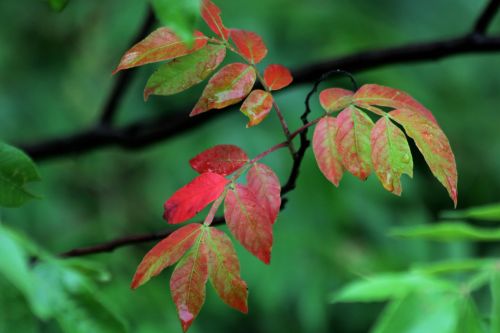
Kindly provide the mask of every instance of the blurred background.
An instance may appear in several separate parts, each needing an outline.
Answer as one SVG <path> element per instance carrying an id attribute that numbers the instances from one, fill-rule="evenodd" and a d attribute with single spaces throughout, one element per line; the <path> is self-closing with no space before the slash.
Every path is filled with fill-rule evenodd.
<path id="1" fill-rule="evenodd" d="M 384 304 L 328 304 L 329 295 L 348 281 L 377 272 L 406 270 L 409 265 L 443 259 L 499 255 L 500 247 L 495 245 L 480 246 L 457 242 L 443 244 L 390 238 L 387 232 L 394 227 L 434 222 L 441 211 L 453 208 L 445 190 L 432 175 L 418 153 L 413 154 L 416 165 L 414 179 L 403 176 L 404 194 L 399 198 L 385 191 L 373 175 L 364 183 L 346 173 L 339 188 L 332 186 L 320 173 L 309 149 L 296 189 L 288 196 L 291 201 L 274 226 L 275 238 L 271 266 L 265 266 L 236 244 L 242 267 L 242 275 L 249 285 L 249 315 L 242 315 L 223 304 L 208 284 L 206 304 L 189 332 L 312 332 L 367 333 Z M 46 2 L 37 0 L 2 0 L 0 9 L 0 138 L 11 144 L 33 144 L 79 131 L 94 124 L 114 80 L 111 73 L 144 20 L 147 10 L 145 1 L 124 0 L 92 1 L 73 0 L 62 13 L 51 12 Z M 205 149 L 217 144 L 230 143 L 243 147 L 252 157 L 283 139 L 278 120 L 274 115 L 255 128 L 245 129 L 246 119 L 238 110 L 226 111 L 226 115 L 198 129 L 139 151 L 127 152 L 113 148 L 38 163 L 43 181 L 31 187 L 44 199 L 32 201 L 19 209 L 0 209 L 0 218 L 7 226 L 21 231 L 50 252 L 56 253 L 130 234 L 151 232 L 165 229 L 167 225 L 162 218 L 164 200 L 195 176 L 187 161 Z M 267 44 L 270 52 L 261 67 L 273 62 L 293 68 L 363 50 L 457 36 L 469 31 L 486 2 L 465 0 L 379 1 L 353 0 L 283 0 L 223 1 L 215 1 L 221 7 L 225 25 L 258 32 Z M 454 150 L 459 170 L 459 208 L 498 202 L 500 190 L 500 117 L 499 112 L 500 54 L 464 55 L 421 64 L 393 65 L 356 74 L 359 83 L 377 83 L 407 91 L 432 111 L 447 135 Z M 113 307 L 134 333 L 181 332 L 168 287 L 170 269 L 132 293 L 129 283 L 137 265 L 152 242 L 86 258 L 101 263 L 111 274 L 111 280 L 99 286 L 98 293 L 110 299 Z M 153 97 L 145 104 L 141 94 L 147 78 L 157 66 L 153 64 L 141 69 L 120 105 L 117 123 L 124 124 L 185 108 L 186 117 L 200 94 L 204 84 L 179 95 L 168 97 Z M 292 127 L 297 129 L 309 85 L 296 85 L 277 95 L 277 100 Z M 284 184 L 291 164 L 286 149 L 265 158 L 264 162 L 274 168 Z M 59 327 L 52 322 L 39 322 L 27 313 L 16 317 L 26 323 L 32 321 L 35 332 L 59 332 Z M 346 79 L 334 79 L 328 84 L 350 88 Z M 490 31 L 500 33 L 500 22 L 495 22 Z M 24 302 L 20 296 L 13 298 L 9 306 Z M 314 119 L 321 111 L 315 101 Z"/>

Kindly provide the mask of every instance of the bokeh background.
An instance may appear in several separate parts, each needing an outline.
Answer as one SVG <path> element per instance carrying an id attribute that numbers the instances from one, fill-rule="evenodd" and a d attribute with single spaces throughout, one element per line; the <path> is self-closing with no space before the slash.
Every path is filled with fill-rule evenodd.
<path id="1" fill-rule="evenodd" d="M 309 150 L 295 191 L 289 195 L 290 202 L 274 227 L 275 239 L 271 266 L 265 266 L 236 244 L 242 267 L 242 275 L 249 285 L 249 315 L 241 315 L 223 304 L 208 284 L 207 302 L 190 332 L 314 332 L 367 333 L 384 304 L 329 304 L 329 295 L 348 281 L 377 272 L 406 270 L 412 264 L 443 259 L 499 255 L 500 248 L 494 245 L 480 246 L 464 243 L 439 244 L 391 238 L 387 235 L 393 227 L 435 222 L 440 211 L 452 209 L 452 202 L 417 153 L 414 179 L 403 178 L 404 192 L 401 198 L 386 192 L 373 176 L 364 183 L 346 174 L 338 189 L 327 182 L 317 168 Z M 148 8 L 145 1 L 127 0 L 89 1 L 73 0 L 62 13 L 52 12 L 43 0 L 2 0 L 0 9 L 0 139 L 13 144 L 34 144 L 93 126 L 114 80 L 111 73 L 144 19 Z M 198 129 L 139 151 L 127 152 L 113 148 L 39 163 L 43 181 L 31 187 L 44 198 L 33 201 L 18 209 L 0 209 L 0 217 L 5 224 L 22 232 L 53 253 L 108 240 L 124 235 L 162 230 L 167 227 L 162 218 L 163 203 L 172 193 L 196 176 L 187 161 L 199 152 L 216 144 L 229 143 L 240 145 L 252 156 L 283 140 L 277 117 L 272 116 L 255 128 L 245 129 L 246 119 L 238 110 L 225 111 L 226 115 Z M 292 68 L 362 50 L 457 36 L 469 31 L 486 2 L 465 0 L 379 1 L 353 0 L 255 0 L 251 1 L 215 1 L 221 7 L 226 25 L 254 31 L 263 37 L 270 51 L 261 68 L 270 63 L 281 63 Z M 407 91 L 431 110 L 448 136 L 456 156 L 459 173 L 459 207 L 498 202 L 500 190 L 500 93 L 500 54 L 479 55 L 471 54 L 418 64 L 394 65 L 356 74 L 359 83 L 378 83 Z M 181 332 L 168 287 L 170 269 L 137 291 L 130 291 L 129 283 L 139 261 L 152 244 L 142 244 L 87 258 L 105 266 L 113 274 L 110 282 L 100 285 L 98 292 L 112 300 L 112 305 L 128 324 L 132 333 Z M 142 67 L 121 103 L 117 123 L 124 124 L 177 110 L 186 106 L 186 118 L 202 89 L 202 85 L 177 96 L 152 98 L 146 104 L 142 98 L 142 89 L 156 65 Z M 298 127 L 305 96 L 311 85 L 292 86 L 276 97 L 293 129 Z M 285 149 L 263 161 L 275 169 L 284 184 L 291 164 Z M 26 314 L 18 320 L 33 321 L 36 332 L 60 332 L 53 322 L 40 322 Z M 328 84 L 350 88 L 346 79 L 335 79 Z M 500 32 L 499 21 L 490 30 Z M 314 115 L 321 112 L 316 102 Z M 20 296 L 12 302 L 24 302 Z"/>

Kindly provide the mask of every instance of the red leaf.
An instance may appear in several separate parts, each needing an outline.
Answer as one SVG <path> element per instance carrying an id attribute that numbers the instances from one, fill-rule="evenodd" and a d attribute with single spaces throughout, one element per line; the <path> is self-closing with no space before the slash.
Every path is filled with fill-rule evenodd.
<path id="1" fill-rule="evenodd" d="M 208 236 L 209 256 L 209 277 L 211 282 L 221 299 L 230 306 L 244 313 L 248 313 L 247 298 L 248 296 L 246 283 L 240 278 L 240 264 L 231 241 L 225 233 L 214 228 L 210 228 Z"/>
<path id="2" fill-rule="evenodd" d="M 223 24 L 220 14 L 221 12 L 219 8 L 210 0 L 203 0 L 202 5 L 202 10 L 201 14 L 203 19 L 212 31 L 225 40 L 228 40 L 230 32 Z"/>
<path id="3" fill-rule="evenodd" d="M 256 79 L 256 74 L 254 68 L 246 64 L 240 63 L 234 63 L 225 66 L 210 79 L 201 97 L 190 114 L 190 116 L 194 116 L 212 109 L 220 109 L 239 102 L 250 93 Z"/>
<path id="4" fill-rule="evenodd" d="M 225 176 L 230 174 L 242 167 L 249 159 L 246 153 L 240 148 L 234 145 L 218 145 L 201 153 L 189 161 L 191 166 L 191 167 L 199 173 L 212 172 Z"/>
<path id="5" fill-rule="evenodd" d="M 271 168 L 263 164 L 256 163 L 247 173 L 247 179 L 248 189 L 253 192 L 258 203 L 268 214 L 272 223 L 276 221 L 281 205 L 281 186 L 278 178 Z"/>
<path id="6" fill-rule="evenodd" d="M 315 129 L 312 142 L 313 150 L 318 166 L 325 177 L 336 186 L 338 187 L 344 171 L 341 161 L 341 157 L 337 149 L 336 143 L 337 127 L 337 122 L 335 118 L 327 116 L 321 119 L 318 123 Z"/>
<path id="7" fill-rule="evenodd" d="M 264 72 L 264 79 L 265 83 L 270 90 L 278 90 L 284 88 L 292 83 L 293 78 L 289 70 L 285 67 L 281 65 L 274 64 L 267 67 Z"/>
<path id="8" fill-rule="evenodd" d="M 257 34 L 253 32 L 235 29 L 231 29 L 230 34 L 231 38 L 235 44 L 238 50 L 244 57 L 247 60 L 251 63 L 254 64 L 258 63 L 264 59 L 268 51 L 261 37 Z"/>
<path id="9" fill-rule="evenodd" d="M 371 171 L 371 156 L 370 133 L 373 126 L 373 123 L 367 115 L 356 108 L 352 106 L 340 112 L 337 118 L 337 128 L 336 143 L 338 151 L 341 157 L 344 166 L 350 173 L 364 181 L 369 175 Z"/>
<path id="10" fill-rule="evenodd" d="M 436 120 L 430 111 L 405 92 L 392 88 L 371 84 L 366 84 L 357 91 L 354 96 L 354 100 L 357 105 L 369 109 L 373 106 L 378 106 L 391 107 L 397 109 L 408 109 L 418 113 L 437 124 Z"/>
<path id="11" fill-rule="evenodd" d="M 273 236 L 272 235 L 272 224 L 268 215 L 261 207 L 252 191 L 238 183 L 234 189 L 228 191 L 225 201 L 225 210 L 224 214 L 228 227 L 237 240 L 249 251 L 265 263 L 269 264 L 270 260 Z"/>
<path id="12" fill-rule="evenodd" d="M 170 224 L 177 224 L 185 221 L 193 217 L 211 202 L 217 199 L 224 191 L 225 187 L 229 181 L 222 176 L 215 173 L 203 173 L 188 184 L 174 193 L 172 197 L 165 202 L 164 207 L 165 208 L 164 217 Z"/>
<path id="13" fill-rule="evenodd" d="M 242 105 L 240 109 L 242 113 L 246 115 L 250 120 L 247 125 L 247 127 L 251 127 L 257 125 L 263 121 L 267 116 L 271 110 L 273 103 L 273 99 L 272 95 L 268 92 L 261 90 L 253 90 L 250 94 L 246 99 Z"/>
<path id="14" fill-rule="evenodd" d="M 435 177 L 444 185 L 453 201 L 455 206 L 457 205 L 457 182 L 458 178 L 456 166 L 455 158 L 447 138 L 441 129 L 435 122 L 430 120 L 422 114 L 403 109 L 389 112 L 389 116 L 403 126 L 408 136 L 414 139 L 415 143 L 425 159 Z"/>
<path id="15" fill-rule="evenodd" d="M 207 42 L 207 37 L 200 32 L 196 31 L 194 36 L 194 45 L 190 48 L 176 35 L 169 28 L 159 28 L 153 32 L 147 37 L 135 45 L 129 50 L 125 54 L 122 58 L 118 66 L 113 73 L 114 74 L 121 70 L 139 66 L 150 63 L 168 60 L 180 57 L 191 53 L 204 47 Z"/>
<path id="16" fill-rule="evenodd" d="M 180 321 L 184 332 L 186 332 L 199 312 L 205 300 L 206 289 L 205 286 L 208 279 L 208 249 L 206 243 L 206 235 L 204 230 L 199 236 L 191 250 L 187 253 L 177 265 L 171 277 L 170 283 L 170 287 L 173 299 L 176 305 Z"/>
<path id="17" fill-rule="evenodd" d="M 408 174 L 411 178 L 413 175 L 413 162 L 410 149 L 405 135 L 398 127 L 394 125 L 388 117 L 382 117 L 376 123 L 371 133 L 372 160 L 374 169 L 384 188 L 397 195 L 401 195 L 402 189 L 400 178 L 403 173 Z"/>
<path id="18" fill-rule="evenodd" d="M 149 281 L 153 277 L 159 274 L 162 270 L 178 261 L 184 254 L 194 243 L 201 231 L 202 224 L 190 224 L 176 230 L 167 237 L 161 241 L 147 253 L 138 267 L 132 282 L 131 287 L 135 289 Z"/>
<path id="19" fill-rule="evenodd" d="M 320 94 L 320 103 L 323 108 L 328 112 L 332 112 L 339 111 L 350 105 L 352 102 L 352 98 L 354 94 L 352 91 L 339 88 L 330 88 L 323 90 Z"/>

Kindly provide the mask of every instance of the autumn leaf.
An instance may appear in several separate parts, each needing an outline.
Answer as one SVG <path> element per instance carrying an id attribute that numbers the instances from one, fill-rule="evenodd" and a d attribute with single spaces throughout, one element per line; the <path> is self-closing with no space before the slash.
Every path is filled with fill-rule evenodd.
<path id="1" fill-rule="evenodd" d="M 284 88 L 291 84 L 293 80 L 293 78 L 289 70 L 285 67 L 281 65 L 273 64 L 267 67 L 264 72 L 264 80 L 266 85 L 271 91 L 275 90 L 279 90 Z"/>
<path id="2" fill-rule="evenodd" d="M 252 191 L 245 186 L 238 184 L 234 188 L 228 191 L 225 201 L 224 215 L 228 226 L 231 232 L 240 243 L 250 252 L 265 263 L 269 265 L 273 238 L 272 233 L 272 224 L 269 216 L 261 207 Z"/>
<path id="3" fill-rule="evenodd" d="M 371 137 L 371 146 L 372 152 L 371 154 L 374 170 L 385 189 L 397 195 L 401 195 L 402 190 L 400 177 L 404 173 L 412 177 L 413 175 L 413 162 L 411 152 L 405 134 L 395 125 L 391 121 L 388 117 L 381 117 L 376 123 L 372 130 Z"/>
<path id="4" fill-rule="evenodd" d="M 207 42 L 207 37 L 197 30 L 194 35 L 194 44 L 192 47 L 188 47 L 172 30 L 163 27 L 156 30 L 143 40 L 138 43 L 125 53 L 118 66 L 113 73 L 114 74 L 121 70 L 139 66 L 146 64 L 178 58 L 194 52 L 205 46 Z"/>
<path id="5" fill-rule="evenodd" d="M 236 46 L 237 49 L 246 60 L 253 64 L 256 64 L 263 60 L 267 54 L 268 50 L 261 37 L 257 34 L 253 32 L 236 29 L 230 29 L 230 36 Z"/>
<path id="6" fill-rule="evenodd" d="M 249 65 L 241 63 L 234 63 L 225 66 L 210 79 L 199 100 L 190 114 L 190 116 L 194 116 L 212 109 L 220 109 L 239 102 L 250 93 L 256 79 L 256 73 L 253 67 Z"/>
<path id="7" fill-rule="evenodd" d="M 199 173 L 213 172 L 225 176 L 230 174 L 242 167 L 249 159 L 246 153 L 240 148 L 234 145 L 218 145 L 201 153 L 189 161 L 191 166 L 191 167 Z"/>
<path id="8" fill-rule="evenodd" d="M 170 224 L 176 224 L 181 223 L 193 217 L 211 202 L 217 199 L 224 191 L 225 187 L 229 181 L 219 174 L 207 172 L 202 174 L 185 186 L 174 193 L 172 197 L 165 202 L 164 207 L 165 208 L 164 217 Z"/>
<path id="9" fill-rule="evenodd" d="M 171 233 L 169 236 L 161 241 L 147 253 L 138 267 L 132 282 L 131 287 L 135 289 L 149 281 L 153 277 L 159 274 L 162 270 L 178 261 L 194 243 L 201 231 L 202 224 L 191 224 L 180 228 Z"/>
<path id="10" fill-rule="evenodd" d="M 183 91 L 199 83 L 208 77 L 220 64 L 224 60 L 226 53 L 226 48 L 222 45 L 207 45 L 196 52 L 181 58 L 173 60 L 159 67 L 149 79 L 144 90 L 144 99 L 147 100 L 150 95 L 172 95 Z"/>
<path id="11" fill-rule="evenodd" d="M 433 174 L 443 185 L 447 190 L 456 208 L 458 195 L 457 188 L 457 180 L 458 178 L 455 159 L 448 140 L 446 136 L 438 125 L 423 114 L 404 109 L 400 109 L 389 112 L 389 116 L 404 127 L 406 134 L 414 140 L 418 148 L 423 155 Z"/>
<path id="12" fill-rule="evenodd" d="M 247 184 L 248 188 L 255 196 L 258 203 L 269 215 L 271 223 L 275 222 L 279 213 L 281 205 L 281 187 L 279 179 L 272 169 L 264 164 L 257 163 L 247 172 Z"/>
<path id="13" fill-rule="evenodd" d="M 251 127 L 260 124 L 267 116 L 271 110 L 273 105 L 273 99 L 272 95 L 268 92 L 261 90 L 254 90 L 248 96 L 245 100 L 240 109 L 242 113 L 248 117 L 250 121 L 247 123 L 247 127 Z"/>
<path id="14" fill-rule="evenodd" d="M 228 40 L 230 32 L 224 25 L 221 18 L 221 11 L 212 1 L 208 0 L 203 0 L 202 5 L 202 10 L 201 14 L 203 19 L 211 30 L 219 36 L 223 38 L 224 40 Z"/>
<path id="15" fill-rule="evenodd" d="M 222 300 L 230 306 L 244 313 L 248 313 L 247 299 L 248 295 L 246 283 L 240 278 L 240 264 L 231 241 L 225 233 L 214 228 L 210 228 L 207 237 L 207 242 L 209 249 L 209 278 L 217 293 Z"/>
<path id="16" fill-rule="evenodd" d="M 316 126 L 313 137 L 312 145 L 314 154 L 319 168 L 325 177 L 336 186 L 338 187 L 344 171 L 344 167 L 342 165 L 341 157 L 337 149 L 336 141 L 337 131 L 337 123 L 336 118 L 327 116 L 321 119 Z"/>
<path id="17" fill-rule="evenodd" d="M 371 171 L 371 160 L 370 133 L 373 126 L 373 122 L 366 114 L 355 107 L 351 106 L 340 112 L 337 118 L 337 128 L 336 142 L 337 148 L 342 160 L 344 166 L 350 173 L 364 181 L 369 175 Z"/>
<path id="18" fill-rule="evenodd" d="M 330 88 L 322 91 L 319 97 L 321 106 L 328 112 L 332 112 L 339 111 L 345 108 L 351 104 L 353 97 L 354 93 L 349 90 L 338 88 Z"/>
<path id="19" fill-rule="evenodd" d="M 436 120 L 430 111 L 405 92 L 396 89 L 373 84 L 365 84 L 355 94 L 353 99 L 356 105 L 364 108 L 371 109 L 372 106 L 379 106 L 390 107 L 396 109 L 407 109 L 413 111 L 422 115 L 433 122 L 437 124 Z"/>
<path id="20" fill-rule="evenodd" d="M 177 265 L 171 277 L 170 284 L 171 293 L 178 312 L 178 315 L 184 332 L 186 332 L 200 311 L 205 301 L 206 289 L 206 283 L 208 279 L 208 248 L 206 242 L 206 230 L 202 230 L 191 249 L 186 254 Z"/>

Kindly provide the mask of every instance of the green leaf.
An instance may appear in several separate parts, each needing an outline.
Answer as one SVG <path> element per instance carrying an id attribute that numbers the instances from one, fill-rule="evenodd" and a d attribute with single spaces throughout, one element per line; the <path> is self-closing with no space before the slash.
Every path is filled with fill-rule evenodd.
<path id="1" fill-rule="evenodd" d="M 492 205 L 487 205 L 469 208 L 470 209 L 455 211 L 445 211 L 441 216 L 442 218 L 465 219 L 469 218 L 471 219 L 475 219 L 489 221 L 500 221 L 500 204 L 490 204 Z"/>
<path id="2" fill-rule="evenodd" d="M 60 12 L 65 8 L 69 1 L 70 0 L 48 0 L 50 7 L 55 11 Z"/>
<path id="3" fill-rule="evenodd" d="M 28 262 L 29 258 L 28 254 L 23 247 L 18 241 L 16 236 L 13 231 L 8 230 L 8 229 L 0 224 L 0 275 L 2 275 L 24 295 L 28 300 L 32 298 L 33 292 L 33 281 L 29 269 Z"/>
<path id="4" fill-rule="evenodd" d="M 421 225 L 395 229 L 390 232 L 391 236 L 407 238 L 415 238 L 432 240 L 437 241 L 459 241 L 463 240 L 470 241 L 496 241 L 500 240 L 500 228 L 484 228 L 474 227 L 458 221 L 456 222 L 449 222 L 430 225 Z"/>
<path id="5" fill-rule="evenodd" d="M 207 45 L 198 51 L 184 57 L 174 60 L 159 67 L 152 75 L 147 82 L 144 92 L 144 99 L 147 100 L 150 95 L 172 95 L 184 91 L 201 82 L 211 74 L 219 65 L 224 60 L 226 53 L 226 48 L 222 45 Z"/>
<path id="6" fill-rule="evenodd" d="M 23 299 L 23 295 L 16 288 L 12 288 L 11 284 L 0 276 L 0 332 L 39 333 L 39 324 L 36 318 L 31 312 L 27 302 Z"/>
<path id="7" fill-rule="evenodd" d="M 491 333 L 500 333 L 500 268 L 497 263 L 497 265 L 491 275 L 491 291 L 492 299 L 491 320 Z"/>
<path id="8" fill-rule="evenodd" d="M 405 297 L 392 302 L 380 317 L 375 326 L 370 332 L 373 333 L 427 333 L 431 332 L 448 333 L 456 333 L 455 329 L 458 318 L 458 313 L 457 304 L 458 295 L 446 293 L 439 290 L 430 289 L 424 292 L 410 294 Z"/>
<path id="9" fill-rule="evenodd" d="M 380 274 L 366 279 L 353 282 L 344 287 L 338 292 L 332 295 L 331 302 L 335 303 L 340 302 L 371 302 L 384 301 L 402 297 L 411 292 L 425 287 L 431 284 L 437 284 L 437 280 L 422 275 L 410 273 L 404 273 L 400 274 Z"/>
<path id="10" fill-rule="evenodd" d="M 465 296 L 463 299 L 459 300 L 458 305 L 458 321 L 456 325 L 456 333 L 466 332 L 467 333 L 486 333 L 485 328 L 479 313 L 476 306 L 472 300 L 469 296 Z"/>
<path id="11" fill-rule="evenodd" d="M 26 184 L 35 181 L 39 181 L 40 177 L 33 161 L 24 153 L 20 150 L 4 143 L 0 142 L 0 206 L 11 207 L 17 207 L 29 200 L 37 197 L 29 192 L 25 187 Z"/>
<path id="12" fill-rule="evenodd" d="M 429 274 L 443 274 L 459 272 L 471 271 L 482 270 L 488 268 L 492 263 L 496 259 L 463 259 L 459 260 L 450 260 L 424 264 L 414 265 L 413 270 L 420 273 Z"/>
<path id="13" fill-rule="evenodd" d="M 200 9 L 201 7 L 200 0 L 184 0 L 180 1 L 176 0 L 151 0 L 152 5 L 157 18 L 164 25 L 170 28 L 185 42 L 189 45 L 193 44 L 193 34 L 195 26 L 200 15 Z"/>

